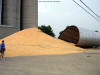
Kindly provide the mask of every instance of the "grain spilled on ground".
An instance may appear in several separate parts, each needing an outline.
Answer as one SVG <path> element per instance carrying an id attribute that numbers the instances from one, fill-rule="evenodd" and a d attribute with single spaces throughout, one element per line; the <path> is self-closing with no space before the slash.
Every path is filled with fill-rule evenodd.
<path id="1" fill-rule="evenodd" d="M 64 54 L 75 53 L 81 52 L 84 50 L 81 48 L 79 48 L 74 45 L 75 44 L 65 42 L 65 41 L 60 40 L 52 37 L 42 32 L 36 28 L 30 28 L 28 29 L 27 29 L 17 32 L 16 33 L 9 36 L 5 38 L 4 38 L 6 46 L 6 54 L 4 55 L 9 56 L 27 56 L 42 55 L 51 55 L 55 54 L 53 55 L 57 54 L 56 55 L 60 54 Z"/>

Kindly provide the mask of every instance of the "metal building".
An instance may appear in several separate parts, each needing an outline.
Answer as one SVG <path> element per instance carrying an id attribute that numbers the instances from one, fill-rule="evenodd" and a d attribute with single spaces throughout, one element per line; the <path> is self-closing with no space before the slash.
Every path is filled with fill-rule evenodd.
<path id="1" fill-rule="evenodd" d="M 38 0 L 0 0 L 0 38 L 2 38 L 18 31 L 25 29 L 25 28 L 36 27 L 38 26 Z"/>
<path id="2" fill-rule="evenodd" d="M 68 26 L 61 34 L 59 37 L 59 39 L 60 39 L 70 42 L 74 43 L 79 46 L 85 47 L 94 46 L 100 46 L 100 32 L 97 32 L 86 29 L 80 27 L 74 26 Z"/>

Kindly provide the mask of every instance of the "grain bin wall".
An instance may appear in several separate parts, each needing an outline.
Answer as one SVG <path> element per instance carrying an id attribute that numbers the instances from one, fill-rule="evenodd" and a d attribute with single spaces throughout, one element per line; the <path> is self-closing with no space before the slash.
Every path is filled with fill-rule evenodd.
<path id="1" fill-rule="evenodd" d="M 38 0 L 22 0 L 22 20 L 23 28 L 22 29 L 30 28 L 33 27 L 38 27 Z"/>
<path id="2" fill-rule="evenodd" d="M 59 37 L 59 39 L 60 39 L 74 43 L 79 46 L 87 47 L 88 46 L 100 46 L 100 32 L 97 32 L 86 29 L 80 27 L 74 26 L 68 26 L 61 34 Z"/>

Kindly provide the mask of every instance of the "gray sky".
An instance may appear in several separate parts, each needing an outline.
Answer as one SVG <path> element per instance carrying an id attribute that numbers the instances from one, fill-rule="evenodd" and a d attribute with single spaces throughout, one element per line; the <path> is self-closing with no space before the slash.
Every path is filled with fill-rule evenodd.
<path id="1" fill-rule="evenodd" d="M 51 25 L 57 37 L 59 36 L 59 32 L 63 30 L 64 30 L 67 25 L 75 25 L 77 26 L 86 28 L 94 31 L 96 30 L 100 31 L 100 22 L 97 21 L 88 14 L 82 9 L 71 0 L 59 0 L 62 2 L 52 3 L 47 2 L 49 3 L 39 3 L 39 9 L 38 7 L 39 12 L 38 10 L 39 14 L 39 25 Z M 81 0 L 83 1 L 97 14 L 100 16 L 100 0 Z M 81 3 L 79 4 L 86 8 L 79 0 L 74 0 L 79 3 Z M 51 1 L 55 1 L 57 0 L 53 0 Z M 42 0 L 44 1 L 46 0 Z"/>

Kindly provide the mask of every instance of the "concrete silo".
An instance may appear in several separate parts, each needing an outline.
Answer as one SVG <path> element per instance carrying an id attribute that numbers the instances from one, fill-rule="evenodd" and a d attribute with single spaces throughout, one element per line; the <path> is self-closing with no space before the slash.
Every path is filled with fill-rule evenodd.
<path id="1" fill-rule="evenodd" d="M 26 28 L 34 27 L 38 27 L 38 0 L 0 0 L 0 2 L 2 2 L 0 6 L 1 14 L 0 12 L 1 17 L 0 22 L 1 22 L 0 29 L 0 38 L 2 38 L 18 31 L 22 30 Z"/>

